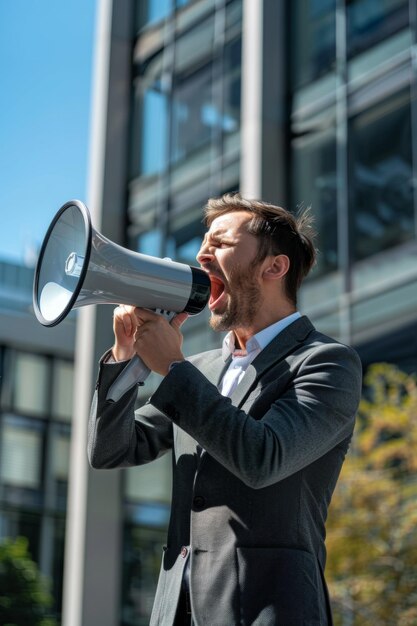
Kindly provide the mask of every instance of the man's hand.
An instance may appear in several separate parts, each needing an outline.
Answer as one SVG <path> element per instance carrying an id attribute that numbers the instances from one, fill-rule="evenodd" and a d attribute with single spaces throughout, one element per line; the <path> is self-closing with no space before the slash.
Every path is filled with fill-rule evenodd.
<path id="1" fill-rule="evenodd" d="M 138 320 L 135 314 L 136 306 L 120 305 L 114 310 L 113 317 L 113 329 L 115 337 L 115 343 L 112 349 L 113 356 L 116 361 L 129 360 L 135 355 L 135 350 L 134 346 L 136 329 L 138 324 Z"/>
<path id="2" fill-rule="evenodd" d="M 176 315 L 169 323 L 164 317 L 146 309 L 125 305 L 121 305 L 114 310 L 113 327 L 115 338 L 115 343 L 112 349 L 113 356 L 116 361 L 129 360 L 137 353 L 140 357 L 151 370 L 164 375 L 168 372 L 171 362 L 185 360 L 181 350 L 183 338 L 179 329 L 188 317 L 187 312 Z"/>
<path id="3" fill-rule="evenodd" d="M 183 339 L 180 329 L 181 326 L 188 317 L 188 313 L 180 313 L 173 318 L 170 322 L 162 316 L 147 309 L 137 308 L 133 310 L 137 321 L 137 325 L 133 344 L 134 350 L 150 370 L 165 376 L 169 370 L 169 366 L 176 361 L 183 361 L 184 357 L 181 350 Z M 130 329 L 129 320 L 126 328 Z"/>

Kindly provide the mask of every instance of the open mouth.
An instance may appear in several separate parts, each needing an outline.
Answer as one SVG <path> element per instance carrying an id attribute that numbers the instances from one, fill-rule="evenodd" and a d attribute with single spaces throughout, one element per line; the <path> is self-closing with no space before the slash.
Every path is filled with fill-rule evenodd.
<path id="1" fill-rule="evenodd" d="M 219 278 L 215 276 L 210 275 L 211 288 L 211 292 L 209 302 L 209 306 L 210 310 L 215 309 L 219 305 L 221 300 L 225 293 L 225 286 L 223 281 Z"/>

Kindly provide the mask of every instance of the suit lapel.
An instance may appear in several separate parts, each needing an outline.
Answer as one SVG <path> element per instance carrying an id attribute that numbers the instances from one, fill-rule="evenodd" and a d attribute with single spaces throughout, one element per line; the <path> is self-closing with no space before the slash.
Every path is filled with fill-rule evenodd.
<path id="1" fill-rule="evenodd" d="M 242 379 L 231 396 L 233 406 L 241 406 L 249 394 L 263 374 L 293 351 L 300 343 L 302 343 L 314 328 L 307 316 L 303 316 L 279 333 L 279 335 L 268 344 L 248 367 Z"/>
<path id="2" fill-rule="evenodd" d="M 189 359 L 198 368 L 211 383 L 218 387 L 226 369 L 230 363 L 231 357 L 225 362 L 222 356 L 222 350 L 220 349 Z"/>

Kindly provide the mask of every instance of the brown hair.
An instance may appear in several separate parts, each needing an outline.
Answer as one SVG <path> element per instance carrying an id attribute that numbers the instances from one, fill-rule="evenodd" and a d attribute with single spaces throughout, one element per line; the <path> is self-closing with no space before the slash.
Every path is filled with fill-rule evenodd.
<path id="1" fill-rule="evenodd" d="M 305 209 L 296 216 L 285 209 L 263 201 L 245 199 L 238 193 L 229 193 L 217 198 L 209 199 L 207 204 L 204 208 L 205 223 L 209 228 L 214 219 L 224 214 L 236 211 L 247 211 L 253 215 L 247 226 L 248 232 L 259 238 L 259 249 L 255 262 L 261 262 L 269 255 L 285 254 L 290 260 L 290 265 L 285 282 L 286 295 L 295 305 L 297 301 L 297 293 L 302 281 L 316 262 L 316 250 L 314 244 L 315 233 L 312 224 L 313 219 L 309 209 Z"/>

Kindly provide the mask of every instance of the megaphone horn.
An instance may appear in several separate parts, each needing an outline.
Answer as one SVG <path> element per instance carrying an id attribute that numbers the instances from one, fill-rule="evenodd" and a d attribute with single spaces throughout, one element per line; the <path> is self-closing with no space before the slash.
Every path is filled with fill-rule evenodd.
<path id="1" fill-rule="evenodd" d="M 61 322 L 73 308 L 91 304 L 134 304 L 141 307 L 178 313 L 184 311 L 194 315 L 203 310 L 207 303 L 210 293 L 210 282 L 206 273 L 201 269 L 184 264 L 131 251 L 112 242 L 92 227 L 90 215 L 86 206 L 78 200 L 73 200 L 63 205 L 52 220 L 42 245 L 35 272 L 33 299 L 35 314 L 40 323 L 46 326 L 54 326 Z"/>

